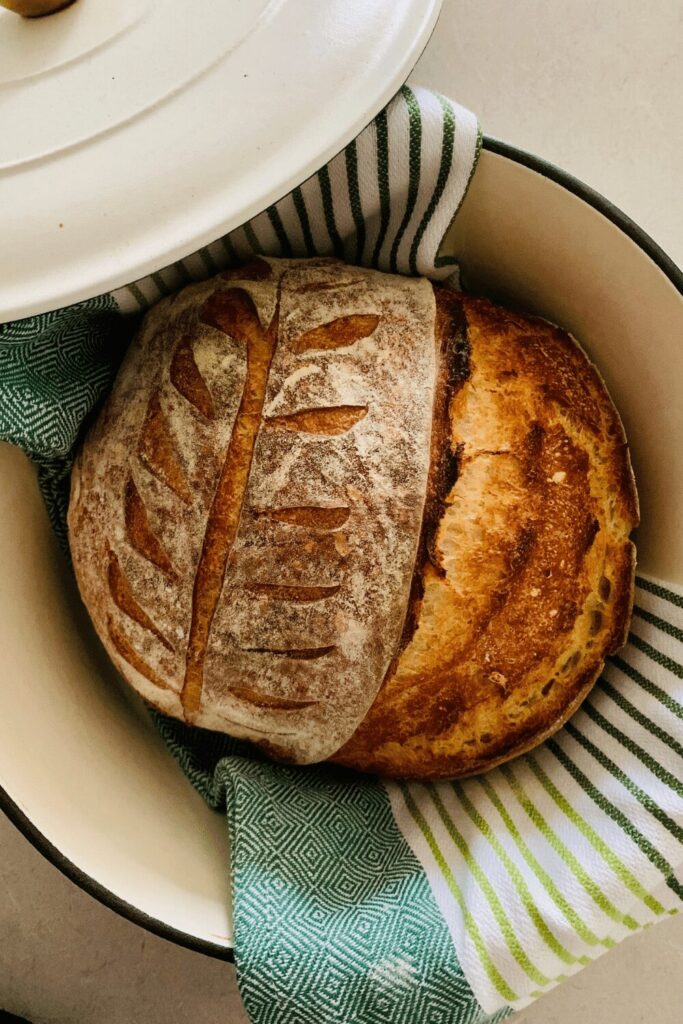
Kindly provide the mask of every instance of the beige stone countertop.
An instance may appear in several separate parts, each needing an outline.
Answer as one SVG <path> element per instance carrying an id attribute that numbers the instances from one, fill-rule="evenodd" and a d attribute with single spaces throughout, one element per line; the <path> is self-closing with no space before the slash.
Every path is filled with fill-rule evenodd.
<path id="1" fill-rule="evenodd" d="M 445 0 L 440 23 L 412 78 L 415 82 L 439 89 L 479 113 L 485 132 L 556 163 L 602 193 L 638 223 L 679 265 L 683 264 L 683 3 L 679 0 L 651 0 L 647 5 L 628 0 Z M 158 939 L 115 915 L 74 886 L 32 849 L 7 820 L 0 816 L 0 1008 L 46 1024 L 245 1024 L 232 967 Z M 680 1024 L 683 1019 L 683 915 L 631 938 L 515 1018 L 521 1024 Z"/>

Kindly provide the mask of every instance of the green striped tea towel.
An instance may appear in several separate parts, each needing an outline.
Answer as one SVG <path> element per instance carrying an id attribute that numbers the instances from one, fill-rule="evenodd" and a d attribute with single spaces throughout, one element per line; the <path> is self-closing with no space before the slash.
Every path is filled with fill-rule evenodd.
<path id="1" fill-rule="evenodd" d="M 538 750 L 482 777 L 450 785 L 385 784 L 330 768 L 300 769 L 269 764 L 246 745 L 156 716 L 158 728 L 183 769 L 213 807 L 226 809 L 232 844 L 237 970 L 244 1002 L 255 1024 L 473 1024 L 500 1019 L 529 1002 L 633 932 L 680 908 L 683 894 L 683 745 L 683 595 L 672 586 L 641 577 L 630 642 L 610 663 L 588 702 L 564 729 Z M 145 307 L 170 289 L 259 251 L 274 255 L 331 253 L 385 269 L 447 277 L 455 268 L 438 260 L 439 243 L 464 194 L 478 152 L 478 128 L 472 115 L 434 93 L 406 88 L 346 150 L 302 186 L 253 221 L 186 260 L 106 297 L 4 327 L 0 335 L 0 436 L 20 446 L 34 458 L 54 525 L 62 531 L 70 455 L 82 424 L 107 388 L 131 328 L 131 318 L 117 315 Z"/>

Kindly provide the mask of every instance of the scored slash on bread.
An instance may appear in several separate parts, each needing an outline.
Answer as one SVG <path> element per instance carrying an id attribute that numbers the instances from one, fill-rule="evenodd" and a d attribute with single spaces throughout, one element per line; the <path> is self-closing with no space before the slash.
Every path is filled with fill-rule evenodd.
<path id="1" fill-rule="evenodd" d="M 482 771 L 532 746 L 561 725 L 591 688 L 607 654 L 622 644 L 631 612 L 634 549 L 628 537 L 639 515 L 624 431 L 599 375 L 575 341 L 553 325 L 417 280 L 350 267 L 335 260 L 259 260 L 164 300 L 149 313 L 74 467 L 69 518 L 70 541 L 79 587 L 102 641 L 123 676 L 153 705 L 188 722 L 252 739 L 277 758 L 304 763 L 330 758 L 350 767 L 401 777 L 442 778 Z"/>

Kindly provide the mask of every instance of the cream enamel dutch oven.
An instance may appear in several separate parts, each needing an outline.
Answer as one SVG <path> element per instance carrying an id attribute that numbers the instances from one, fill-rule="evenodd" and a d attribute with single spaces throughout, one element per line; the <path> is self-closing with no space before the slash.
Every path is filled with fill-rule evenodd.
<path id="1" fill-rule="evenodd" d="M 0 676 L 2 680 L 2 714 L 0 718 L 0 805 L 30 841 L 77 884 L 123 916 L 175 942 L 228 959 L 232 941 L 227 827 L 223 818 L 209 809 L 183 776 L 138 702 L 120 683 L 96 641 L 48 523 L 31 466 L 19 452 L 0 445 Z M 445 245 L 460 258 L 464 282 L 470 290 L 512 301 L 566 327 L 580 339 L 601 370 L 623 418 L 632 449 L 642 504 L 642 525 L 637 536 L 641 570 L 683 585 L 683 275 L 643 232 L 603 198 L 563 172 L 502 143 L 487 139 L 471 188 Z"/>

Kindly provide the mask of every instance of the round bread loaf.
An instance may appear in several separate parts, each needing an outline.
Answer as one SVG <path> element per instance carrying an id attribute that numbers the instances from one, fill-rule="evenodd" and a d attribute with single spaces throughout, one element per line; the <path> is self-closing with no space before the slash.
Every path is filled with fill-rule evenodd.
<path id="1" fill-rule="evenodd" d="M 193 724 L 250 739 L 275 757 L 300 764 L 330 759 L 350 767 L 404 778 L 444 778 L 482 771 L 542 741 L 571 715 L 599 675 L 605 656 L 623 644 L 630 617 L 635 553 L 628 536 L 638 520 L 637 500 L 623 428 L 597 371 L 568 334 L 545 322 L 414 279 L 355 268 L 333 260 L 261 260 L 185 290 L 150 310 L 124 361 L 114 386 L 74 465 L 69 516 L 70 542 L 78 584 L 99 636 L 119 671 L 151 705 Z"/>

